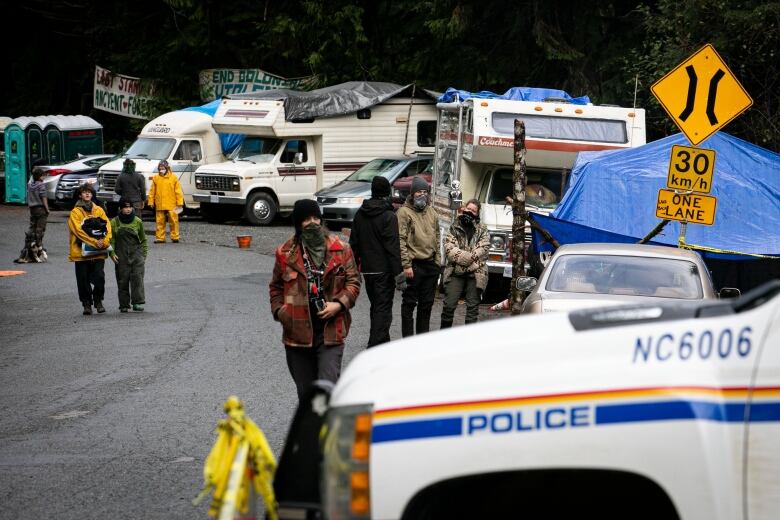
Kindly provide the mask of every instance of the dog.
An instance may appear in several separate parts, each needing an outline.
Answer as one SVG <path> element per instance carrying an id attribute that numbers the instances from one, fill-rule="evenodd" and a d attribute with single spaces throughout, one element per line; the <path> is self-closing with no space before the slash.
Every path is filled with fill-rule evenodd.
<path id="1" fill-rule="evenodd" d="M 18 259 L 14 260 L 15 263 L 40 263 L 48 261 L 48 256 L 46 250 L 38 243 L 33 235 L 28 232 L 25 235 L 25 243 L 24 247 L 21 251 Z"/>

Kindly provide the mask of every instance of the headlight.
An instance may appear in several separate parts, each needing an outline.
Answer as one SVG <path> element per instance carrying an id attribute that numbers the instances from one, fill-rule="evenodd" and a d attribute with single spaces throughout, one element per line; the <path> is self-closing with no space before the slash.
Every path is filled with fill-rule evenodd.
<path id="1" fill-rule="evenodd" d="M 238 179 L 236 178 L 232 180 L 232 186 L 236 187 L 240 185 L 240 183 Z"/>
<path id="2" fill-rule="evenodd" d="M 399 190 L 398 189 L 394 189 L 393 192 L 393 198 L 401 198 L 401 194 Z"/>
<path id="3" fill-rule="evenodd" d="M 372 425 L 372 407 L 367 404 L 345 407 L 333 407 L 328 412 L 323 448 L 322 489 L 324 511 L 327 518 L 361 519 L 370 517 L 370 500 L 369 461 Z"/>
<path id="4" fill-rule="evenodd" d="M 195 181 L 196 187 L 200 187 L 202 183 L 202 182 L 201 178 L 196 177 Z"/>
<path id="5" fill-rule="evenodd" d="M 504 250 L 506 246 L 506 239 L 504 235 L 494 234 L 490 234 L 490 245 L 491 249 Z"/>
<path id="6" fill-rule="evenodd" d="M 338 204 L 358 204 L 356 205 L 362 204 L 362 203 L 364 199 L 363 197 L 339 197 L 337 200 Z"/>

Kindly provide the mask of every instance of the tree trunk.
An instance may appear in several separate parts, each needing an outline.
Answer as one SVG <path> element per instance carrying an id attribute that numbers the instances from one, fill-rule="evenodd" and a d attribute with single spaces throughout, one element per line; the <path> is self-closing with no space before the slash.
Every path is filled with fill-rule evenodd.
<path id="1" fill-rule="evenodd" d="M 512 315 L 520 314 L 524 296 L 524 292 L 517 289 L 517 278 L 525 275 L 525 212 L 526 166 L 525 157 L 526 153 L 525 142 L 525 125 L 523 121 L 515 119 L 514 124 L 514 161 L 513 184 L 513 199 L 512 208 L 513 212 L 512 241 L 512 259 L 513 263 L 511 289 L 511 302 L 510 311 Z"/>

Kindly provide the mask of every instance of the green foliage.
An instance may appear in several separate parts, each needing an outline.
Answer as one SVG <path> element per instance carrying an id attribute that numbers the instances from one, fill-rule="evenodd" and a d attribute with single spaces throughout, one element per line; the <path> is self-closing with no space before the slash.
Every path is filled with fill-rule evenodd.
<path id="1" fill-rule="evenodd" d="M 565 89 L 573 95 L 589 95 L 595 103 L 634 104 L 646 108 L 649 136 L 655 138 L 677 131 L 650 93 L 649 86 L 704 43 L 712 43 L 755 100 L 753 108 L 726 127 L 729 132 L 777 151 L 780 147 L 778 104 L 778 54 L 780 47 L 780 2 L 749 0 L 605 0 L 577 3 L 561 0 L 378 0 L 371 2 L 355 0 L 233 0 L 143 0 L 119 3 L 94 0 L 71 0 L 66 3 L 28 0 L 5 7 L 4 19 L 32 29 L 36 36 L 23 45 L 14 45 L 7 81 L 0 84 L 0 114 L 14 116 L 50 113 L 90 113 L 106 126 L 107 145 L 120 146 L 132 140 L 142 123 L 91 109 L 94 65 L 155 82 L 158 113 L 199 103 L 198 72 L 210 68 L 260 68 L 288 78 L 317 74 L 323 86 L 351 80 L 389 81 L 404 84 L 416 81 L 421 87 L 441 91 L 449 87 L 502 92 L 512 86 L 536 86 Z"/>

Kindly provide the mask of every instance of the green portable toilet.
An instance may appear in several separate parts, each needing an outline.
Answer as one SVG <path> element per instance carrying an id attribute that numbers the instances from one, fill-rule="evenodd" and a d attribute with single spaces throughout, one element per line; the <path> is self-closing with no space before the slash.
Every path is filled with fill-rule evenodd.
<path id="1" fill-rule="evenodd" d="M 13 119 L 9 117 L 0 116 L 0 201 L 4 201 L 5 185 L 5 143 L 4 134 L 5 128 Z"/>
<path id="2" fill-rule="evenodd" d="M 102 126 L 91 118 L 84 116 L 56 116 L 20 117 L 12 120 L 5 129 L 6 166 L 5 185 L 5 202 L 26 204 L 26 187 L 33 166 L 39 162 L 46 164 L 63 163 L 77 158 L 78 154 L 98 154 L 103 152 L 103 143 Z"/>
<path id="3" fill-rule="evenodd" d="M 43 129 L 41 122 L 35 120 L 39 118 L 21 117 L 13 120 L 6 126 L 4 134 L 6 157 L 5 184 L 5 202 L 26 204 L 26 187 L 32 164 L 40 160 L 46 163 Z"/>
<path id="4" fill-rule="evenodd" d="M 70 116 L 57 115 L 39 118 L 47 122 L 44 130 L 46 146 L 47 164 L 54 164 L 68 162 L 77 158 L 79 154 L 86 155 L 103 153 L 103 130 L 101 125 L 91 118 L 82 115 Z"/>

